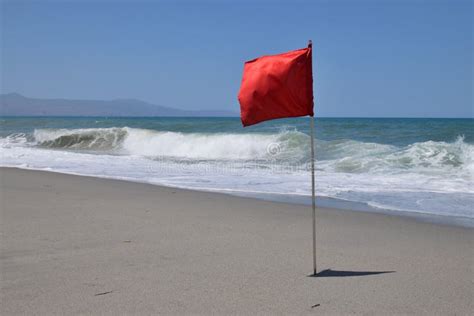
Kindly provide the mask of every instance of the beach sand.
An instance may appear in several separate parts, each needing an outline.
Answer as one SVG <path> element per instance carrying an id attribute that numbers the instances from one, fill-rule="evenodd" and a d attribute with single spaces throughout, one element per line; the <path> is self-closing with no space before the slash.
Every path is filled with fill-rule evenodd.
<path id="1" fill-rule="evenodd" d="M 1 191 L 1 311 L 2 315 L 25 314 L 277 314 L 410 314 L 469 315 L 473 310 L 473 268 L 474 230 L 421 222 L 411 219 L 385 215 L 326 209 L 319 209 L 317 213 L 318 270 L 333 270 L 312 278 L 311 210 L 308 206 L 269 202 L 220 194 L 176 189 L 143 184 L 43 172 L 1 168 Z"/>

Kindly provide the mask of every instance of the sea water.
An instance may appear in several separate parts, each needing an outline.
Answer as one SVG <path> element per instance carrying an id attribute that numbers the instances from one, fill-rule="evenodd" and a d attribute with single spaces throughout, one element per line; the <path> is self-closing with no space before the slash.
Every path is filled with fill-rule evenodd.
<path id="1" fill-rule="evenodd" d="M 0 118 L 0 165 L 5 166 L 127 180 L 191 189 L 216 191 L 273 200 L 308 203 L 311 192 L 309 118 L 274 120 L 246 128 L 242 127 L 239 118 L 86 118 L 36 117 L 4 118 Z M 316 172 L 316 191 L 319 205 L 343 207 L 356 210 L 382 211 L 410 215 L 416 214 L 441 219 L 468 226 L 474 226 L 474 119 L 315 118 Z"/>

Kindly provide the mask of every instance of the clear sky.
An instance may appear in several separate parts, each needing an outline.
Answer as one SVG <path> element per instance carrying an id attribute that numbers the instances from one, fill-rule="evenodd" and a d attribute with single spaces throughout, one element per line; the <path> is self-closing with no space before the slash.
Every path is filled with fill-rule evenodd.
<path id="1" fill-rule="evenodd" d="M 239 111 L 237 97 L 244 61 L 263 55 L 305 47 L 309 38 L 314 42 L 314 69 L 315 111 L 318 116 L 433 117 L 473 117 L 473 1 L 300 1 L 284 2 L 260 1 L 126 2 L 104 1 L 3 1 L 1 20 L 1 93 L 17 92 L 32 97 L 103 99 L 136 98 L 153 103 L 184 109 L 217 109 Z"/>

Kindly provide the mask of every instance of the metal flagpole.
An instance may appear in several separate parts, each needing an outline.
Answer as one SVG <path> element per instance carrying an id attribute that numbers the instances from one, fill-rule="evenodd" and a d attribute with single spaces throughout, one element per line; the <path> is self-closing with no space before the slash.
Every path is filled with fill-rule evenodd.
<path id="1" fill-rule="evenodd" d="M 315 193 L 315 163 L 314 134 L 314 116 L 310 116 L 311 142 L 311 169 L 312 191 L 312 220 L 313 242 L 313 264 L 314 276 L 318 275 L 317 274 L 316 255 L 316 216 Z"/>

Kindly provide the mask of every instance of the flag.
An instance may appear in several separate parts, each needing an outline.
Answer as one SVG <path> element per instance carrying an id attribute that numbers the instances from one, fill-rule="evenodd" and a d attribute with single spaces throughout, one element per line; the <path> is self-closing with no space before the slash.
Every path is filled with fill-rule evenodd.
<path id="1" fill-rule="evenodd" d="M 264 56 L 245 62 L 242 81 L 238 97 L 241 110 L 241 118 L 243 126 L 248 126 L 256 124 L 263 121 L 281 118 L 305 116 L 313 116 L 313 90 L 312 67 L 312 48 L 310 43 L 307 48 L 292 51 L 276 55 Z"/>

